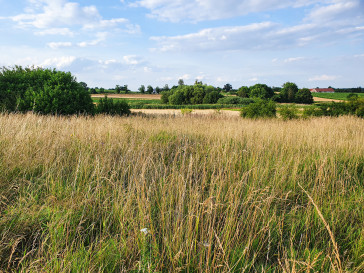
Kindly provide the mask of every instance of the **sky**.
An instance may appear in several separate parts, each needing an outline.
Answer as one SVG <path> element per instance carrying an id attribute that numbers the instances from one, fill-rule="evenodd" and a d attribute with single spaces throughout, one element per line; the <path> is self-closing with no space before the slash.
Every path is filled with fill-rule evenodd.
<path id="1" fill-rule="evenodd" d="M 142 84 L 163 87 L 166 83 L 171 87 L 181 79 L 187 84 L 192 84 L 197 80 L 207 84 L 222 87 L 228 82 L 235 88 L 262 83 L 272 86 L 279 86 L 288 81 L 296 83 L 299 88 L 332 87 L 339 88 L 364 86 L 364 0 L 175 0 L 14 0 L 0 0 L 0 66 L 37 66 L 70 72 L 90 87 L 112 88 L 116 85 L 128 85 L 131 90 L 137 90 Z"/>

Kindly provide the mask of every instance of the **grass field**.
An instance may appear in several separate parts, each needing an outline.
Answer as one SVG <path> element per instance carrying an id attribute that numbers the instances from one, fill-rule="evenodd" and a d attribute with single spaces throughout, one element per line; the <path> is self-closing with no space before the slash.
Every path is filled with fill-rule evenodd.
<path id="1" fill-rule="evenodd" d="M 340 100 L 346 100 L 348 95 L 351 93 L 338 93 L 340 92 L 334 93 L 314 93 L 314 92 L 312 93 L 313 97 L 329 99 Z M 354 93 L 356 94 L 360 97 L 364 98 L 364 93 Z"/>
<path id="2" fill-rule="evenodd" d="M 245 120 L 238 117 L 200 116 L 170 117 L 66 117 L 0 114 L 0 271 L 27 272 L 364 272 L 364 120 L 354 117 L 324 118 L 291 121 L 273 120 Z"/>

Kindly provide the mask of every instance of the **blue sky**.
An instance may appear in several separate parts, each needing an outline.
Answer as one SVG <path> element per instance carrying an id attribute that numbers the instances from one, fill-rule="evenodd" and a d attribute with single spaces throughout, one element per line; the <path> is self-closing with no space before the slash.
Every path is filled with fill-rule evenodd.
<path id="1" fill-rule="evenodd" d="M 0 53 L 0 66 L 29 65 L 55 68 L 73 73 L 79 81 L 84 81 L 91 87 L 112 87 L 127 84 L 134 91 L 142 84 L 155 86 L 175 85 L 181 77 L 187 84 L 191 84 L 197 79 L 205 83 L 221 87 L 228 82 L 236 88 L 257 83 L 265 83 L 271 86 L 280 86 L 287 81 L 295 82 L 299 87 L 351 87 L 364 86 L 364 0 L 200 0 L 141 0 L 137 1 L 121 0 L 12 0 L 0 0 Z"/>

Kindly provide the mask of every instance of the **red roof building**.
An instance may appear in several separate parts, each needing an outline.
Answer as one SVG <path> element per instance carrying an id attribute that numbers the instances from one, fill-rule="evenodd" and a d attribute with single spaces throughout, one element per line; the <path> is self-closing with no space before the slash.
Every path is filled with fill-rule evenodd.
<path id="1" fill-rule="evenodd" d="M 315 92 L 328 93 L 334 93 L 334 89 L 332 88 L 316 88 L 314 89 L 310 89 L 311 92 Z"/>

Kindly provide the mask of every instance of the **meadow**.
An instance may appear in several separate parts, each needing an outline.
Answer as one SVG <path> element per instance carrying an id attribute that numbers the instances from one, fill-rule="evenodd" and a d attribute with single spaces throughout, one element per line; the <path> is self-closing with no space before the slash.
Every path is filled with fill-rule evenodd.
<path id="1" fill-rule="evenodd" d="M 348 95 L 351 93 L 334 92 L 336 93 L 318 93 L 312 92 L 313 97 L 316 98 L 321 98 L 337 100 L 346 100 Z M 364 98 L 364 93 L 354 93 L 357 94 L 359 98 Z"/>
<path id="2" fill-rule="evenodd" d="M 364 120 L 350 116 L 331 118 L 327 117 L 286 121 L 279 119 L 252 120 L 218 115 L 150 116 L 113 117 L 109 116 L 81 117 L 40 116 L 33 114 L 0 114 L 0 271 L 31 272 L 364 272 Z"/>

